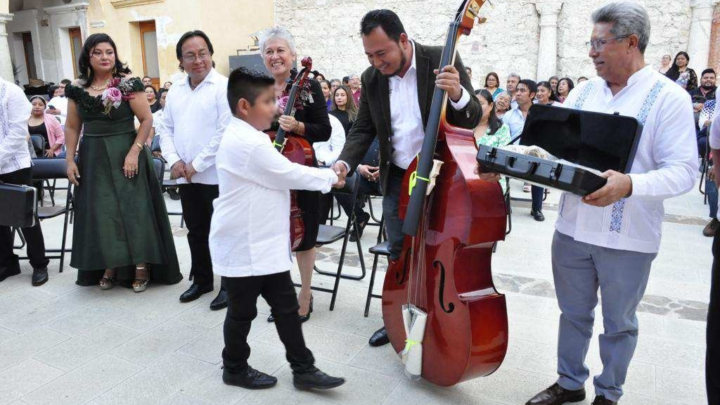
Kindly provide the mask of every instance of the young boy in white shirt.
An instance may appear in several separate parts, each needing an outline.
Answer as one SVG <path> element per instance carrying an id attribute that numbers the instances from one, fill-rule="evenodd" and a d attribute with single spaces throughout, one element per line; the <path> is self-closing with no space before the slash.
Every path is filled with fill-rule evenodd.
<path id="1" fill-rule="evenodd" d="M 228 295 L 228 308 L 224 326 L 223 381 L 227 384 L 252 389 L 270 388 L 277 383 L 277 378 L 253 369 L 247 363 L 250 353 L 247 337 L 253 320 L 257 315 L 256 300 L 261 294 L 270 306 L 280 338 L 286 349 L 286 357 L 293 371 L 295 387 L 301 389 L 330 389 L 344 384 L 344 379 L 329 376 L 314 367 L 314 357 L 305 344 L 298 312 L 299 306 L 290 272 L 292 265 L 290 242 L 290 190 L 314 190 L 328 193 L 333 186 L 341 186 L 335 173 L 330 169 L 319 169 L 291 163 L 274 148 L 267 134 L 261 131 L 269 128 L 277 110 L 273 87 L 274 79 L 240 67 L 229 76 L 227 97 L 234 117 L 224 132 L 216 159 L 219 184 L 219 197 L 215 200 L 209 241 L 214 273 L 225 277 L 225 285 Z"/>

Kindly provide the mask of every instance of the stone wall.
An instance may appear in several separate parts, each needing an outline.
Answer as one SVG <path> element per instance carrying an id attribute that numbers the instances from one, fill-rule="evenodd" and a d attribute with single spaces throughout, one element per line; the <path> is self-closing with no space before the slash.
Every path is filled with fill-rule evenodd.
<path id="1" fill-rule="evenodd" d="M 447 26 L 459 1 L 455 0 L 276 0 L 276 23 L 287 28 L 294 34 L 300 55 L 312 55 L 317 69 L 331 77 L 340 77 L 362 71 L 368 67 L 358 31 L 361 18 L 369 9 L 388 8 L 398 13 L 411 37 L 421 43 L 428 45 L 438 45 L 443 43 Z M 493 0 L 493 6 L 486 4 L 481 12 L 488 19 L 487 23 L 474 29 L 470 36 L 461 38 L 459 50 L 465 64 L 473 68 L 476 88 L 490 70 L 498 72 L 503 82 L 508 73 L 515 72 L 524 77 L 535 78 L 538 63 L 539 17 L 535 4 L 538 0 Z M 609 0 L 565 0 L 558 19 L 558 75 L 576 78 L 580 76 L 595 76 L 586 45 L 592 29 L 589 16 L 593 10 Z M 657 65 L 662 54 L 673 54 L 687 47 L 691 17 L 690 0 L 671 2 L 663 0 L 639 1 L 647 8 L 652 20 L 651 43 L 646 53 L 648 63 Z"/>

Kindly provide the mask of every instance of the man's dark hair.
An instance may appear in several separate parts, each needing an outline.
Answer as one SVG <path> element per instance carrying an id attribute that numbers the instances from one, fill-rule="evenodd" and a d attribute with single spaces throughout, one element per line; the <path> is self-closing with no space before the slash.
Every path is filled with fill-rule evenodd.
<path id="1" fill-rule="evenodd" d="M 342 83 L 343 85 L 348 84 L 350 80 L 350 76 L 345 76 L 344 78 L 343 76 Z"/>
<path id="2" fill-rule="evenodd" d="M 466 71 L 472 72 L 472 68 L 467 66 L 465 67 Z"/>
<path id="3" fill-rule="evenodd" d="M 527 87 L 530 93 L 537 93 L 537 84 L 535 81 L 527 79 L 523 79 L 522 81 L 521 79 L 518 85 L 523 84 Z"/>
<path id="4" fill-rule="evenodd" d="M 702 71 L 701 78 L 706 74 L 711 73 L 714 75 L 716 75 L 716 73 L 713 68 L 709 68 Z"/>
<path id="5" fill-rule="evenodd" d="M 209 38 L 203 31 L 199 30 L 195 30 L 186 32 L 178 41 L 176 47 L 176 56 L 180 64 L 180 70 L 183 71 L 182 62 L 183 55 L 182 54 L 182 47 L 185 42 L 190 39 L 194 37 L 201 37 L 206 43 L 208 47 L 208 50 L 212 56 L 214 53 L 214 49 L 212 44 Z M 213 60 L 213 67 L 215 67 L 215 63 Z"/>
<path id="6" fill-rule="evenodd" d="M 60 83 L 66 85 L 67 87 L 67 85 L 72 83 L 71 80 L 67 79 L 64 79 L 60 81 Z"/>
<path id="7" fill-rule="evenodd" d="M 147 78 L 148 79 L 153 79 L 149 76 L 145 76 L 141 79 L 144 80 Z"/>
<path id="8" fill-rule="evenodd" d="M 231 72 L 228 81 L 227 97 L 232 114 L 237 116 L 237 105 L 240 99 L 245 99 L 253 106 L 257 98 L 262 91 L 274 86 L 275 80 L 263 73 L 243 67 L 239 67 Z"/>
<path id="9" fill-rule="evenodd" d="M 367 36 L 378 27 L 382 29 L 387 35 L 390 38 L 396 42 L 399 42 L 401 34 L 407 33 L 400 19 L 397 14 L 390 10 L 382 9 L 369 11 L 363 18 L 361 22 L 361 35 Z"/>

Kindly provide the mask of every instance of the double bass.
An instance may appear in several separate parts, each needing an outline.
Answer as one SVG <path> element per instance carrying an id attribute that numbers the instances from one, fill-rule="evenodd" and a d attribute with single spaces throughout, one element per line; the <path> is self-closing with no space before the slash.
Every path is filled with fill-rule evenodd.
<path id="1" fill-rule="evenodd" d="M 293 134 L 289 134 L 281 128 L 274 132 L 270 131 L 267 132 L 273 142 L 274 147 L 289 160 L 292 162 L 307 166 L 313 166 L 314 159 L 314 150 L 312 146 L 305 138 Z M 295 103 L 301 91 L 304 87 L 312 68 L 312 60 L 309 56 L 301 60 L 303 68 L 296 76 L 288 96 L 288 100 L 283 112 L 284 115 L 295 116 Z M 293 252 L 301 244 L 304 237 L 304 225 L 302 217 L 302 212 L 297 203 L 296 191 L 291 191 L 290 229 L 291 241 L 291 248 Z"/>
<path id="2" fill-rule="evenodd" d="M 508 342 L 508 323 L 505 297 L 495 289 L 492 278 L 491 261 L 494 244 L 504 239 L 506 227 L 506 210 L 500 184 L 481 181 L 475 173 L 477 149 L 472 130 L 457 128 L 447 123 L 445 111 L 448 107 L 448 96 L 445 91 L 435 88 L 421 152 L 407 171 L 401 188 L 400 215 L 403 220 L 404 243 L 401 256 L 390 263 L 383 286 L 382 310 L 387 333 L 395 351 L 405 356 L 416 345 L 421 346 L 421 373 L 415 375 L 439 386 L 450 386 L 472 378 L 489 375 L 500 367 L 506 354 Z M 486 0 L 464 0 L 450 26 L 439 68 L 454 64 L 458 39 L 470 33 L 477 18 L 479 23 L 484 22 L 478 12 Z M 406 325 L 418 314 L 423 316 L 424 330 L 412 338 Z M 433 173 L 434 166 L 440 172 Z"/>

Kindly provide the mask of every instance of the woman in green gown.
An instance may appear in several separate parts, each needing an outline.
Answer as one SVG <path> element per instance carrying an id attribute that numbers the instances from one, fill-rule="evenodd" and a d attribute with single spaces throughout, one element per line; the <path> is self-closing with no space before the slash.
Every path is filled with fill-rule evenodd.
<path id="1" fill-rule="evenodd" d="M 74 184 L 74 206 L 75 214 L 71 266 L 78 269 L 77 285 L 99 285 L 103 289 L 109 289 L 118 283 L 132 286 L 136 292 L 143 292 L 151 279 L 154 283 L 175 284 L 182 279 L 161 186 L 154 170 L 153 158 L 145 144 L 152 125 L 152 115 L 140 79 L 129 77 L 130 70 L 119 60 L 113 40 L 107 34 L 94 34 L 87 38 L 79 59 L 80 77 L 78 82 L 67 86 L 68 114 L 65 129 L 66 134 L 68 179 Z M 76 165 L 75 155 L 81 127 L 83 132 Z M 136 132 L 134 124 L 135 116 L 142 123 Z"/>

